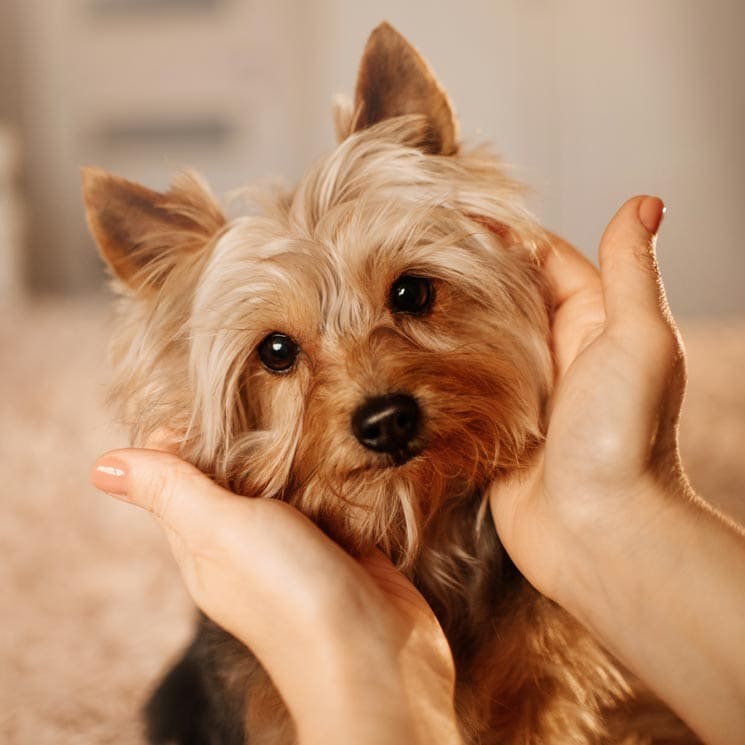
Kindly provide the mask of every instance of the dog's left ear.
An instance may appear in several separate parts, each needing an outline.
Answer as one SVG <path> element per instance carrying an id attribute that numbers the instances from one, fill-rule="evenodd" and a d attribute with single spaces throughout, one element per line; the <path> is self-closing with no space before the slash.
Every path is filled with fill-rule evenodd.
<path id="1" fill-rule="evenodd" d="M 452 155 L 458 151 L 458 124 L 449 97 L 435 77 L 427 62 L 407 40 L 388 23 L 384 22 L 374 29 L 369 38 L 360 65 L 355 96 L 353 116 L 349 133 L 366 128 L 390 118 L 410 114 L 420 114 L 426 117 L 428 126 L 419 147 L 430 154 Z"/>

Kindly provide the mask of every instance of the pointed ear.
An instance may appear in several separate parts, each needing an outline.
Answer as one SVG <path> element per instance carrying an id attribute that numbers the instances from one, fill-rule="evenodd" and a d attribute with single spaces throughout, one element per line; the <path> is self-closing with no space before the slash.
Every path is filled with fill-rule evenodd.
<path id="1" fill-rule="evenodd" d="M 166 275 L 182 256 L 201 250 L 225 223 L 225 219 L 208 190 L 194 174 L 187 172 L 178 176 L 167 193 L 159 193 L 96 168 L 84 168 L 82 172 L 83 195 L 89 227 L 103 258 L 116 276 L 132 289 L 138 290 L 160 286 Z"/>
<path id="2" fill-rule="evenodd" d="M 420 146 L 425 152 L 446 155 L 454 154 L 458 148 L 458 127 L 456 118 L 448 96 L 435 77 L 428 64 L 412 45 L 388 23 L 384 22 L 374 29 L 368 40 L 360 65 L 355 96 L 354 115 L 351 131 L 361 130 L 389 118 L 404 115 L 418 114 L 426 116 L 429 127 Z"/>

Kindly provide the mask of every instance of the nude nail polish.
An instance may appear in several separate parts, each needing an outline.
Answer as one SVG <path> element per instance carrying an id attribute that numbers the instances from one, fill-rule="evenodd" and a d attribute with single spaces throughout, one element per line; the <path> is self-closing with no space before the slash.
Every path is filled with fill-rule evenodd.
<path id="1" fill-rule="evenodd" d="M 99 489 L 115 496 L 125 496 L 127 492 L 127 478 L 128 470 L 127 465 L 122 459 L 111 457 L 102 457 L 94 466 L 91 475 L 91 480 L 94 486 Z"/>
<path id="2" fill-rule="evenodd" d="M 653 235 L 657 233 L 666 210 L 664 203 L 659 197 L 646 197 L 641 203 L 639 207 L 639 219 L 647 230 Z"/>

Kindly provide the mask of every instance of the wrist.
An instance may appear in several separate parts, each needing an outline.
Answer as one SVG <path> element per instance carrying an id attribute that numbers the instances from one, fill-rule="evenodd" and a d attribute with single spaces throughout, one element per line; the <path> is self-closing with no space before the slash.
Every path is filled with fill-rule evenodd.
<path id="1" fill-rule="evenodd" d="M 406 745 L 417 742 L 415 732 L 416 726 L 401 672 L 390 649 L 369 637 L 354 640 L 351 633 L 316 645 L 312 654 L 313 660 L 305 670 L 295 670 L 296 683 L 288 693 L 287 703 L 298 727 L 299 742 L 303 745 L 332 745 L 353 742 L 363 745 L 376 745 L 381 742 Z"/>
<path id="2" fill-rule="evenodd" d="M 290 707 L 296 722 L 303 723 L 299 728 L 299 740 L 302 745 L 330 745 L 353 742 L 363 745 L 457 745 L 462 742 L 457 726 L 454 705 L 454 679 L 440 670 L 438 661 L 432 658 L 428 648 L 423 650 L 403 649 L 387 629 L 372 630 L 369 625 L 353 624 L 345 632 L 329 635 L 324 644 L 317 645 L 314 653 L 319 662 L 313 667 L 319 674 L 312 679 L 307 675 L 303 694 Z"/>
<path id="3" fill-rule="evenodd" d="M 675 548 L 685 544 L 680 535 L 690 529 L 690 501 L 677 479 L 664 483 L 651 474 L 647 474 L 632 488 L 627 488 L 613 498 L 600 498 L 597 505 L 581 524 L 574 525 L 571 532 L 571 546 L 566 553 L 570 559 L 560 573 L 551 597 L 590 629 L 633 613 L 634 609 L 656 600 L 660 588 L 648 579 L 675 575 L 678 564 L 679 551 Z"/>

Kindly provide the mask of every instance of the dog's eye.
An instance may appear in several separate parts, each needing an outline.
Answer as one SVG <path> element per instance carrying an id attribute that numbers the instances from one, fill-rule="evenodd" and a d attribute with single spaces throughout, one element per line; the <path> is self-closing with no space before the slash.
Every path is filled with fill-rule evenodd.
<path id="1" fill-rule="evenodd" d="M 425 278 L 412 275 L 403 275 L 394 282 L 391 288 L 389 302 L 391 310 L 396 313 L 403 313 L 419 315 L 427 313 L 431 308 L 434 295 L 431 281 Z"/>
<path id="2" fill-rule="evenodd" d="M 292 368 L 299 352 L 299 346 L 288 336 L 278 332 L 273 332 L 266 337 L 258 346 L 258 351 L 261 361 L 267 369 L 273 372 L 287 372 Z"/>

